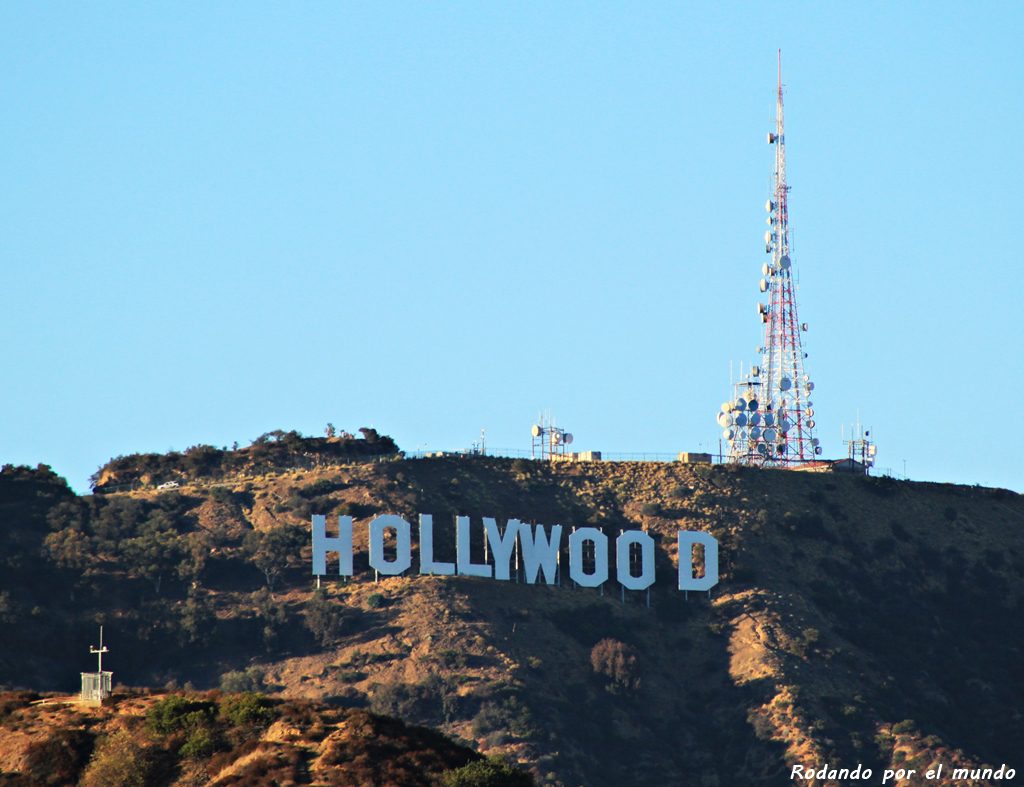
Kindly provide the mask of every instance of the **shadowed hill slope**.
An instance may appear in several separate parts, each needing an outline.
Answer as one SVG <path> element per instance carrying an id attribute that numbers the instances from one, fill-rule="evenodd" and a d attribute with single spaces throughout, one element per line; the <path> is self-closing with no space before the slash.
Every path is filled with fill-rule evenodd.
<path id="1" fill-rule="evenodd" d="M 1024 739 L 1024 653 L 1024 500 L 1008 491 L 858 477 L 654 463 L 562 464 L 470 457 L 395 461 L 220 481 L 221 485 L 76 498 L 43 471 L 6 470 L 0 479 L 0 509 L 14 545 L 5 559 L 32 582 L 3 588 L 7 619 L 17 624 L 14 644 L 41 654 L 28 665 L 5 653 L 0 681 L 36 689 L 72 689 L 99 619 L 107 625 L 115 681 L 137 685 L 247 683 L 293 698 L 325 698 L 435 727 L 489 753 L 509 754 L 549 784 L 788 784 L 790 763 L 917 767 L 1005 762 L 1020 770 L 1018 743 Z M 657 579 L 648 609 L 642 593 L 523 584 L 459 577 L 397 577 L 375 583 L 366 568 L 366 523 L 377 513 L 398 513 L 413 522 L 418 512 L 434 514 L 438 559 L 454 559 L 453 515 L 516 517 L 526 522 L 602 527 L 610 534 L 640 526 L 657 538 Z M 309 515 L 354 515 L 357 576 L 350 582 L 330 580 L 315 594 L 309 574 Z M 711 593 L 683 597 L 675 588 L 676 530 L 708 530 L 719 540 L 722 581 Z"/>

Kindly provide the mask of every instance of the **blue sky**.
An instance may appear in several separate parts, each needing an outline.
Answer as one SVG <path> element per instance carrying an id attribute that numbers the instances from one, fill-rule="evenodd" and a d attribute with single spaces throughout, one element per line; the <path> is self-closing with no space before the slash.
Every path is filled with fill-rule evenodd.
<path id="1" fill-rule="evenodd" d="M 576 434 L 576 447 L 614 452 L 718 449 L 717 405 L 728 395 L 730 363 L 754 361 L 761 328 L 755 309 L 773 153 L 764 140 L 773 118 L 776 48 L 783 50 L 793 243 L 820 436 L 827 455 L 841 455 L 840 427 L 860 417 L 879 440 L 879 466 L 920 479 L 1024 488 L 1014 431 L 1000 422 L 1024 390 L 1020 345 L 1024 119 L 1024 6 L 1019 3 L 738 4 L 630 3 L 21 3 L 0 5 L 2 278 L 0 463 L 49 463 L 82 492 L 89 474 L 113 455 L 247 441 L 270 429 L 376 426 L 408 450 L 467 447 L 485 426 L 492 447 L 529 448 L 529 427 L 543 409 Z"/>

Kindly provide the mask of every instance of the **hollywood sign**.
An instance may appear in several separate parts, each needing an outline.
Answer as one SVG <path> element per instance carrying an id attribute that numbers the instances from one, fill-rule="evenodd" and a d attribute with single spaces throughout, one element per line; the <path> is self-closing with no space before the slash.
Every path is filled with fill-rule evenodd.
<path id="1" fill-rule="evenodd" d="M 436 560 L 434 556 L 434 533 L 432 516 L 420 513 L 418 526 L 419 544 L 419 575 L 462 575 L 510 581 L 514 562 L 517 573 L 521 562 L 526 583 L 535 584 L 542 577 L 545 584 L 558 583 L 563 539 L 563 526 L 529 525 L 511 518 L 501 530 L 495 518 L 483 517 L 484 561 L 475 563 L 470 548 L 471 534 L 469 517 L 456 516 L 455 538 L 456 558 L 455 563 Z M 412 525 L 400 516 L 387 514 L 375 517 L 368 524 L 369 566 L 381 575 L 396 576 L 411 570 L 413 562 Z M 682 591 L 707 591 L 718 583 L 718 541 L 706 532 L 679 530 L 677 536 L 679 561 L 678 589 Z M 609 537 L 597 527 L 580 527 L 568 534 L 569 578 L 581 587 L 599 587 L 610 579 L 610 550 Z M 655 541 L 647 532 L 627 529 L 614 539 L 615 579 L 626 590 L 646 590 L 655 582 Z M 353 518 L 339 515 L 337 535 L 327 535 L 326 516 L 315 514 L 312 518 L 312 574 L 326 577 L 328 555 L 337 555 L 339 576 L 353 576 Z M 694 562 L 694 548 L 698 546 L 704 549 L 704 573 L 697 577 Z M 385 542 L 393 538 L 394 548 L 386 555 Z"/>

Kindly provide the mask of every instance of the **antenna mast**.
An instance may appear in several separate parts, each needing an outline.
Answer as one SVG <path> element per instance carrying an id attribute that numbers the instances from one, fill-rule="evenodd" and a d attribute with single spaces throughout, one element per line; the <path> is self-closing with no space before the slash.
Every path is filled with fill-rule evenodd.
<path id="1" fill-rule="evenodd" d="M 108 652 L 108 648 L 103 645 L 103 627 L 101 624 L 100 629 L 99 647 L 90 646 L 90 654 L 96 654 L 98 658 L 98 666 L 97 673 L 102 673 L 102 657 L 104 653 Z"/>
<path id="2" fill-rule="evenodd" d="M 815 427 L 813 404 L 809 399 L 814 386 L 804 369 L 805 354 L 800 336 L 808 326 L 799 322 L 788 222 L 788 186 L 786 174 L 783 86 L 781 75 L 781 53 L 779 49 L 775 131 L 768 134 L 768 143 L 774 146 L 775 158 L 773 194 L 766 204 L 768 229 L 764 235 L 765 253 L 771 255 L 771 261 L 763 265 L 759 289 L 767 295 L 767 303 L 757 302 L 757 312 L 764 326 L 763 345 L 759 349 L 761 365 L 752 367 L 746 378 L 735 384 L 733 401 L 724 403 L 718 419 L 729 446 L 729 462 L 773 466 L 790 466 L 810 461 L 821 452 L 818 439 L 812 434 Z"/>

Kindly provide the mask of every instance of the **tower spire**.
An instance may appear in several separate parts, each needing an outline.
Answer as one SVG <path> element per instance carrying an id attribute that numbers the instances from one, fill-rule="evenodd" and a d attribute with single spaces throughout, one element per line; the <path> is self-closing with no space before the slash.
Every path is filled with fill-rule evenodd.
<path id="1" fill-rule="evenodd" d="M 767 303 L 758 302 L 758 314 L 764 326 L 763 345 L 759 349 L 762 365 L 752 367 L 749 375 L 734 385 L 733 401 L 724 404 L 718 419 L 729 448 L 729 461 L 747 464 L 789 466 L 812 460 L 821 450 L 814 435 L 814 410 L 809 396 L 815 387 L 804 370 L 805 353 L 802 346 L 802 333 L 808 326 L 799 323 L 788 221 L 788 185 L 786 177 L 786 159 L 781 54 L 779 49 L 776 118 L 775 131 L 768 134 L 768 143 L 774 146 L 775 160 L 772 197 L 766 204 L 768 229 L 764 238 L 766 254 L 772 255 L 769 263 L 763 264 L 759 290 L 767 296 Z"/>

